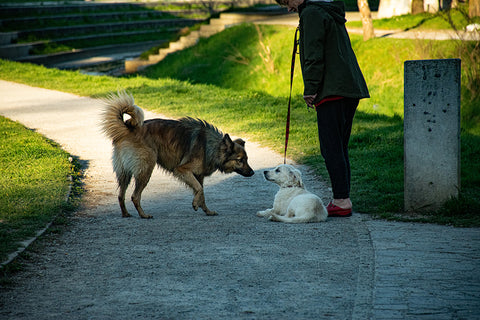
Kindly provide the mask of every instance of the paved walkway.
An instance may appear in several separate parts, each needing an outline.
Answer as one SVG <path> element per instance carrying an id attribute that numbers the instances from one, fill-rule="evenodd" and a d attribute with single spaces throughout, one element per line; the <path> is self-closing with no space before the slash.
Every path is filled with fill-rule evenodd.
<path id="1" fill-rule="evenodd" d="M 282 157 L 249 141 L 246 146 L 256 175 L 250 178 L 217 174 L 206 180 L 206 197 L 210 208 L 220 213 L 212 218 L 191 210 L 191 192 L 160 170 L 155 172 L 144 194 L 144 207 L 155 219 L 121 218 L 116 199 L 116 188 L 110 163 L 111 145 L 98 131 L 100 101 L 59 92 L 0 81 L 0 114 L 18 121 L 60 143 L 65 149 L 88 163 L 84 204 L 72 218 L 72 223 L 64 233 L 45 243 L 41 250 L 29 252 L 31 259 L 25 262 L 25 269 L 13 278 L 16 286 L 0 289 L 0 319 L 328 319 L 480 319 L 480 229 L 464 229 L 424 224 L 400 223 L 372 220 L 366 215 L 355 214 L 350 218 L 331 218 L 325 223 L 294 225 L 269 222 L 255 216 L 255 211 L 271 206 L 276 187 L 263 180 L 261 172 L 282 162 Z M 306 167 L 301 167 L 307 187 L 327 200 L 330 196 L 328 189 Z M 147 118 L 160 116 L 147 112 Z"/>
<path id="2" fill-rule="evenodd" d="M 374 31 L 376 37 L 383 37 L 405 39 L 415 39 L 446 40 L 459 40 L 480 41 L 480 32 L 471 32 L 447 30 L 419 30 L 415 29 L 404 31 L 406 30 L 389 30 L 375 29 Z M 255 23 L 264 24 L 269 24 L 282 25 L 297 26 L 299 21 L 298 13 L 292 13 L 290 14 L 282 15 L 270 18 L 268 20 L 258 21 Z M 347 21 L 357 21 L 361 20 L 360 12 L 346 12 L 346 17 Z M 362 28 L 351 28 L 347 26 L 347 29 L 350 34 L 363 34 Z M 376 19 L 377 12 L 372 12 L 372 18 Z"/>

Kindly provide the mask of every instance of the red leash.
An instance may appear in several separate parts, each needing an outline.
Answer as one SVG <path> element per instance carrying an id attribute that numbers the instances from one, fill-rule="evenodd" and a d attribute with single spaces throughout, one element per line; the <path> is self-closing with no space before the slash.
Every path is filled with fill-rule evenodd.
<path id="1" fill-rule="evenodd" d="M 298 43 L 297 36 L 299 29 L 299 27 L 297 27 L 295 33 L 294 40 L 294 44 L 293 48 L 291 66 L 290 87 L 290 92 L 288 104 L 287 118 L 286 125 L 285 141 L 284 158 L 284 164 L 286 164 L 286 157 L 288 144 L 289 134 L 290 123 L 291 105 L 291 101 L 292 89 L 294 73 L 295 59 L 297 52 Z"/>

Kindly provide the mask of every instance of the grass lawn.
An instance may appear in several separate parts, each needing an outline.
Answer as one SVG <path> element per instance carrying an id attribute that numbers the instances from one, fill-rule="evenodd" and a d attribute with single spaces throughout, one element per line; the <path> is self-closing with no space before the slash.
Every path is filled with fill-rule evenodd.
<path id="1" fill-rule="evenodd" d="M 452 224 L 458 226 L 480 226 L 480 99 L 480 49 L 478 43 L 449 41 L 427 41 L 378 38 L 363 42 L 361 36 L 352 35 L 351 40 L 371 93 L 371 99 L 362 100 L 355 118 L 350 147 L 353 180 L 352 197 L 356 210 L 389 219 L 407 219 Z M 210 38 L 201 40 L 197 46 L 169 56 L 162 62 L 147 69 L 141 74 L 119 78 L 85 75 L 78 72 L 56 70 L 34 65 L 0 60 L 0 78 L 11 81 L 93 97 L 103 96 L 110 92 L 125 89 L 134 95 L 139 106 L 174 117 L 189 116 L 202 118 L 216 125 L 224 131 L 256 141 L 279 152 L 283 152 L 285 118 L 289 84 L 289 69 L 293 28 L 277 26 L 257 26 L 246 24 L 228 29 Z M 448 202 L 440 212 L 407 217 L 400 214 L 403 210 L 403 62 L 408 59 L 462 58 L 462 157 L 461 166 L 462 186 L 460 198 Z M 44 140 L 43 147 L 23 147 L 24 143 L 11 139 L 14 132 L 21 131 L 29 137 L 36 134 L 3 119 L 0 131 L 2 135 L 0 198 L 9 200 L 12 194 L 18 195 L 20 200 L 13 200 L 8 204 L 1 204 L 1 208 L 10 208 L 2 215 L 2 233 L 8 235 L 13 230 L 23 228 L 16 224 L 7 225 L 10 216 L 29 216 L 24 206 L 31 198 L 26 187 L 39 185 L 35 181 L 54 181 L 60 185 L 57 197 L 63 198 L 66 175 L 70 170 L 66 155 Z M 302 97 L 303 86 L 299 67 L 297 67 L 294 82 L 292 118 L 289 151 L 288 155 L 296 161 L 310 165 L 318 174 L 327 177 L 319 151 L 315 114 L 305 107 Z M 30 210 L 39 214 L 40 224 L 49 219 L 47 215 L 62 207 L 62 201 L 55 200 L 51 207 L 44 206 L 39 196 L 39 204 L 31 204 L 46 211 Z M 21 176 L 14 180 L 4 163 L 30 163 L 55 155 L 57 160 L 13 169 Z M 58 171 L 42 165 L 60 165 Z M 59 176 L 44 178 L 45 171 Z M 9 159 L 6 155 L 25 158 Z M 30 177 L 31 170 L 39 175 Z M 47 197 L 54 197 L 50 191 Z"/>
<path id="2" fill-rule="evenodd" d="M 5 260 L 9 253 L 15 251 L 17 247 L 17 242 L 33 236 L 38 230 L 42 228 L 67 206 L 65 199 L 69 185 L 68 174 L 72 172 L 72 166 L 68 159 L 69 155 L 53 142 L 15 122 L 0 116 L 0 252 L 0 261 Z"/>
<path id="3" fill-rule="evenodd" d="M 388 29 L 386 30 L 394 29 L 407 30 L 411 29 L 422 30 L 452 29 L 452 26 L 458 30 L 464 30 L 467 25 L 476 22 L 476 23 L 480 22 L 480 17 L 470 18 L 468 16 L 468 7 L 465 5 L 461 5 L 458 9 L 438 12 L 440 13 L 423 13 L 415 15 L 405 15 L 389 18 L 373 20 L 373 25 L 375 29 Z M 347 26 L 361 28 L 362 24 L 361 21 L 353 21 L 347 22 Z"/>

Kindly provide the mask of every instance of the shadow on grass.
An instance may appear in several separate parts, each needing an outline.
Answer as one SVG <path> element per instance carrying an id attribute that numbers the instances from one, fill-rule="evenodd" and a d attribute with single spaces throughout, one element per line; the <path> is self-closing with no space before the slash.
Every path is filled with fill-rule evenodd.
<path id="1" fill-rule="evenodd" d="M 352 200 L 355 204 L 355 211 L 376 214 L 383 212 L 401 212 L 403 208 L 403 120 L 399 117 L 390 117 L 357 111 L 354 121 L 349 147 L 352 179 L 351 194 Z M 321 154 L 314 154 L 301 157 L 300 161 L 312 166 L 321 176 L 328 177 Z"/>
<path id="2" fill-rule="evenodd" d="M 357 112 L 354 122 L 349 151 L 352 175 L 351 197 L 357 212 L 370 213 L 382 218 L 389 219 L 407 221 L 430 222 L 465 227 L 480 226 L 480 161 L 473 161 L 480 153 L 480 137 L 466 132 L 462 133 L 461 144 L 462 148 L 461 167 L 462 187 L 458 198 L 449 199 L 438 211 L 411 215 L 403 214 L 404 178 L 403 121 L 400 117 L 389 117 Z M 321 176 L 328 177 L 321 154 L 312 154 L 300 157 L 299 161 L 309 165 Z"/>

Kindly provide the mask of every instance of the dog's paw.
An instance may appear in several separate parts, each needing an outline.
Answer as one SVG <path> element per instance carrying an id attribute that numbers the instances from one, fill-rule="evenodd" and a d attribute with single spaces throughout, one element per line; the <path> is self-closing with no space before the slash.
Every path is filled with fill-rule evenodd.
<path id="1" fill-rule="evenodd" d="M 255 214 L 259 217 L 267 217 L 267 218 L 271 215 L 272 209 L 268 209 L 263 211 L 259 211 Z"/>
<path id="2" fill-rule="evenodd" d="M 207 210 L 206 212 L 205 212 L 207 216 L 214 216 L 218 215 L 218 213 L 214 211 Z"/>

